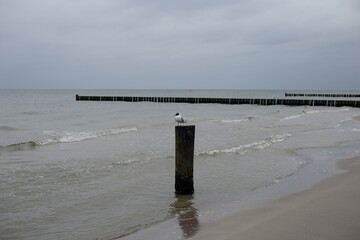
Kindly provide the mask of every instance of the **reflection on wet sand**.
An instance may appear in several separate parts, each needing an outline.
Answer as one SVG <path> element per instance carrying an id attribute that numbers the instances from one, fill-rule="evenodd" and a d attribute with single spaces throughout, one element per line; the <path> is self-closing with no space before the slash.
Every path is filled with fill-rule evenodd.
<path id="1" fill-rule="evenodd" d="M 182 231 L 185 238 L 188 238 L 194 236 L 197 231 L 199 227 L 199 222 L 197 213 L 197 209 L 193 206 L 194 204 L 192 195 L 177 195 L 175 196 L 176 200 L 173 204 L 170 205 L 170 213 L 177 216 L 178 223 Z"/>

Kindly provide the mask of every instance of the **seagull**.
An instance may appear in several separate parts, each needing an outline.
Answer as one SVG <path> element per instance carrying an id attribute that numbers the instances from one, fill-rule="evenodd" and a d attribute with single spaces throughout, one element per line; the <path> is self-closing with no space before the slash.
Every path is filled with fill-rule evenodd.
<path id="1" fill-rule="evenodd" d="M 177 125 L 180 125 L 180 123 L 185 123 L 184 119 L 182 117 L 179 113 L 176 113 L 174 117 L 175 121 L 179 124 Z"/>

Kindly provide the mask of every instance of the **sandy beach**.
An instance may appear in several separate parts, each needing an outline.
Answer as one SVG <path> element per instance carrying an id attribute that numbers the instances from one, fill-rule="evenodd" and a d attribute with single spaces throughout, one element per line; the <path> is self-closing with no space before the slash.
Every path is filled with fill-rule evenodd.
<path id="1" fill-rule="evenodd" d="M 360 157 L 345 159 L 338 162 L 340 168 L 346 170 L 346 172 L 333 176 L 314 185 L 310 189 L 292 194 L 238 213 L 225 219 L 203 227 L 199 231 L 192 239 L 195 240 L 201 239 L 228 240 L 233 239 L 250 240 L 277 239 L 301 239 L 348 240 L 356 240 L 360 239 L 360 193 L 359 189 L 360 183 Z"/>

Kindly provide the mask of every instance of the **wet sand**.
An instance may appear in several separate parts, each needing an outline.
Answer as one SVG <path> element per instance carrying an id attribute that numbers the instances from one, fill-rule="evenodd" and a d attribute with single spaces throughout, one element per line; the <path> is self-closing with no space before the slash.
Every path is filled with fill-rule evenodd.
<path id="1" fill-rule="evenodd" d="M 360 115 L 358 116 L 353 117 L 353 119 L 360 121 Z"/>
<path id="2" fill-rule="evenodd" d="M 296 239 L 336 240 L 340 239 L 345 240 L 360 240 L 360 157 L 349 158 L 338 162 L 339 167 L 348 171 L 329 178 L 318 183 L 307 190 L 295 193 L 267 203 L 242 211 L 222 220 L 201 228 L 197 234 L 191 239 L 196 240 L 201 239 L 228 240 L 232 239 L 251 240 L 263 240 Z"/>

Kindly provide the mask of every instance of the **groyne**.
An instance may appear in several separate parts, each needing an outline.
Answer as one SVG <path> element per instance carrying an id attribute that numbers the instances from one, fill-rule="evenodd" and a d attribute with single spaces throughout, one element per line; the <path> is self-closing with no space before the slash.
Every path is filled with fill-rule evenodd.
<path id="1" fill-rule="evenodd" d="M 193 97 L 150 97 L 128 96 L 82 96 L 76 95 L 76 101 L 113 101 L 136 102 L 146 102 L 169 103 L 181 103 L 204 104 L 245 104 L 268 105 L 278 105 L 301 106 L 318 106 L 341 107 L 346 106 L 360 108 L 360 100 L 346 100 L 324 99 L 300 99 L 278 98 L 265 99 L 257 98 L 215 98 Z"/>
<path id="2" fill-rule="evenodd" d="M 360 98 L 360 94 L 335 94 L 327 93 L 329 94 L 319 93 L 285 93 L 285 97 L 319 97 L 336 98 Z"/>

